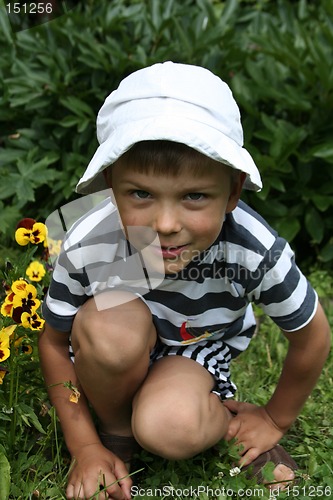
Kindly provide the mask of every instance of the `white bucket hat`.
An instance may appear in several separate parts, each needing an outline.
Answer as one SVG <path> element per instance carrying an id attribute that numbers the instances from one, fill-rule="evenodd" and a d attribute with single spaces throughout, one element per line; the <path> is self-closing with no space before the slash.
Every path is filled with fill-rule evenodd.
<path id="1" fill-rule="evenodd" d="M 244 187 L 253 190 L 260 190 L 262 186 L 259 172 L 251 156 L 243 146 L 243 134 L 239 109 L 227 84 L 208 70 L 201 67 L 170 62 L 164 62 L 136 71 L 124 79 L 116 90 L 107 97 L 97 116 L 97 137 L 100 144 L 76 188 L 77 193 L 93 193 L 107 188 L 102 171 L 138 142 L 146 140 L 167 140 L 183 143 L 209 157 L 247 174 Z"/>

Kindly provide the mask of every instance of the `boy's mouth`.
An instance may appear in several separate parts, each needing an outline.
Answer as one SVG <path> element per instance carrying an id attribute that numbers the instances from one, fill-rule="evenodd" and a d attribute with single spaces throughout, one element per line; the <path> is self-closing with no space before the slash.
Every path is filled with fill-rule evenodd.
<path id="1" fill-rule="evenodd" d="M 161 249 L 162 255 L 164 259 L 168 259 L 172 258 L 179 257 L 183 251 L 184 251 L 187 246 L 188 245 L 182 245 L 178 246 L 161 246 Z"/>

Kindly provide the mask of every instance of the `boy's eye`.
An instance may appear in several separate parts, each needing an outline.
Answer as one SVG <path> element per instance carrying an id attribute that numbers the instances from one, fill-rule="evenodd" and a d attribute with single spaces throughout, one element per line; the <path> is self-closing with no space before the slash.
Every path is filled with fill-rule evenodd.
<path id="1" fill-rule="evenodd" d="M 188 193 L 185 197 L 191 201 L 199 201 L 203 199 L 204 195 L 203 193 Z"/>
<path id="2" fill-rule="evenodd" d="M 136 190 L 132 192 L 134 193 L 133 194 L 136 198 L 143 199 L 148 199 L 146 198 L 150 197 L 150 193 L 146 192 L 148 191 L 140 190 Z"/>

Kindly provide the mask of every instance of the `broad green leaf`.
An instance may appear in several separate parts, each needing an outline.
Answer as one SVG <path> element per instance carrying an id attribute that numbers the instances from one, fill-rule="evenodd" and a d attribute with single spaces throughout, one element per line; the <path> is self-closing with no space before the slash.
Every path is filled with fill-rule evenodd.
<path id="1" fill-rule="evenodd" d="M 25 91 L 20 93 L 18 93 L 18 97 L 12 97 L 11 102 L 11 106 L 14 107 L 19 107 L 26 104 L 31 103 L 32 100 L 37 99 L 42 96 L 42 90 L 33 92 L 29 89 L 25 89 Z"/>
<path id="2" fill-rule="evenodd" d="M 71 110 L 74 114 L 85 117 L 89 117 L 93 119 L 97 118 L 93 112 L 91 107 L 86 103 L 80 99 L 74 96 L 68 96 L 65 98 L 61 98 L 60 101 L 65 107 Z"/>
<path id="3" fill-rule="evenodd" d="M 305 215 L 305 226 L 312 239 L 315 243 L 319 243 L 322 241 L 324 234 L 324 225 L 322 217 L 319 213 L 314 207 L 310 207 L 307 211 Z"/>
<path id="4" fill-rule="evenodd" d="M 1 450 L 0 455 L 0 496 L 1 500 L 6 500 L 9 498 L 10 486 L 10 470 L 11 470 L 9 462 L 5 454 Z"/>
<path id="5" fill-rule="evenodd" d="M 319 158 L 323 159 L 331 163 L 333 163 L 333 147 L 331 139 L 330 142 L 328 142 L 317 147 L 312 150 L 312 155 Z"/>
<path id="6" fill-rule="evenodd" d="M 270 177 L 268 180 L 270 186 L 277 190 L 281 192 L 286 192 L 285 186 L 281 178 L 277 176 L 273 177 Z"/>
<path id="7" fill-rule="evenodd" d="M 151 13 L 151 17 L 152 23 L 157 32 L 159 32 L 162 21 L 162 14 L 163 5 L 162 5 L 160 0 L 154 0 L 151 5 L 152 6 Z"/>
<path id="8" fill-rule="evenodd" d="M 78 125 L 77 129 L 79 133 L 81 133 L 86 130 L 89 125 L 91 122 L 91 120 L 89 119 L 82 119 Z"/>
<path id="9" fill-rule="evenodd" d="M 268 213 L 270 217 L 279 217 L 284 218 L 288 213 L 288 208 L 286 204 L 282 203 L 275 199 L 271 199 L 269 195 L 265 201 L 260 201 L 259 207 L 260 211 L 264 210 Z"/>
<path id="10" fill-rule="evenodd" d="M 17 412 L 19 416 L 28 426 L 33 425 L 40 433 L 45 434 L 45 430 L 44 430 L 35 413 L 31 407 L 23 403 L 20 403 L 16 408 Z"/>
<path id="11" fill-rule="evenodd" d="M 16 179 L 11 176 L 7 176 L 3 178 L 3 182 L 0 185 L 0 200 L 4 200 L 11 197 L 15 195 L 16 191 L 16 187 L 15 180 Z"/>
<path id="12" fill-rule="evenodd" d="M 73 115 L 69 115 L 59 122 L 60 125 L 66 128 L 69 128 L 79 124 L 82 119 L 82 118 Z"/>
<path id="13" fill-rule="evenodd" d="M 298 219 L 294 217 L 286 217 L 279 220 L 278 221 L 275 225 L 275 227 L 280 235 L 290 242 L 294 239 L 300 230 L 301 226 L 301 225 Z"/>
<path id="14" fill-rule="evenodd" d="M 333 206 L 333 199 L 332 195 L 316 194 L 312 194 L 311 198 L 317 209 L 323 212 L 324 212 L 329 209 L 329 207 Z"/>
<path id="15" fill-rule="evenodd" d="M 5 233 L 9 232 L 11 236 L 13 235 L 16 225 L 18 221 L 23 216 L 20 212 L 20 207 L 16 205 L 13 206 L 11 205 L 4 206 L 3 202 L 0 200 L 0 209 L 1 213 L 0 222 L 0 232 Z M 0 191 L 1 193 L 1 186 Z"/>
<path id="16" fill-rule="evenodd" d="M 187 31 L 186 33 L 183 27 L 177 18 L 174 18 L 173 21 L 175 25 L 178 35 L 179 36 L 185 51 L 186 49 L 187 56 L 191 55 L 192 53 L 193 48 L 190 40 L 189 39 Z"/>
<path id="17" fill-rule="evenodd" d="M 331 238 L 328 242 L 320 251 L 318 257 L 320 261 L 324 262 L 328 262 L 333 261 L 333 238 Z"/>
<path id="18" fill-rule="evenodd" d="M 0 29 L 4 35 L 8 44 L 10 45 L 14 43 L 13 42 L 11 31 L 10 23 L 8 22 L 8 18 L 4 3 L 2 0 L 0 3 Z"/>
<path id="19" fill-rule="evenodd" d="M 238 0 L 227 0 L 224 4 L 224 6 L 220 20 L 219 25 L 221 27 L 225 27 L 230 23 L 232 18 L 236 13 L 237 10 L 239 6 Z"/>
<path id="20" fill-rule="evenodd" d="M 0 166 L 5 165 L 17 160 L 21 157 L 25 155 L 26 153 L 24 150 L 11 148 L 4 148 L 0 149 Z"/>

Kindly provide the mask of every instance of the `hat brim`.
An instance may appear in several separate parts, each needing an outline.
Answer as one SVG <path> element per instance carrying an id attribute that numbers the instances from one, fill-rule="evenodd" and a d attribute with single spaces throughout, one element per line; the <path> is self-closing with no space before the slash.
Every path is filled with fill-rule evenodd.
<path id="1" fill-rule="evenodd" d="M 147 140 L 167 140 L 184 144 L 215 160 L 247 174 L 244 186 L 247 189 L 258 191 L 262 188 L 262 184 L 259 172 L 251 156 L 246 149 L 241 147 L 234 141 L 225 135 L 219 130 L 208 125 L 180 116 L 173 115 L 134 121 L 117 127 L 110 135 L 107 140 L 98 147 L 85 172 L 75 188 L 78 193 L 87 194 L 97 192 L 107 188 L 103 172 L 106 167 L 114 163 L 128 150 L 136 143 Z"/>

